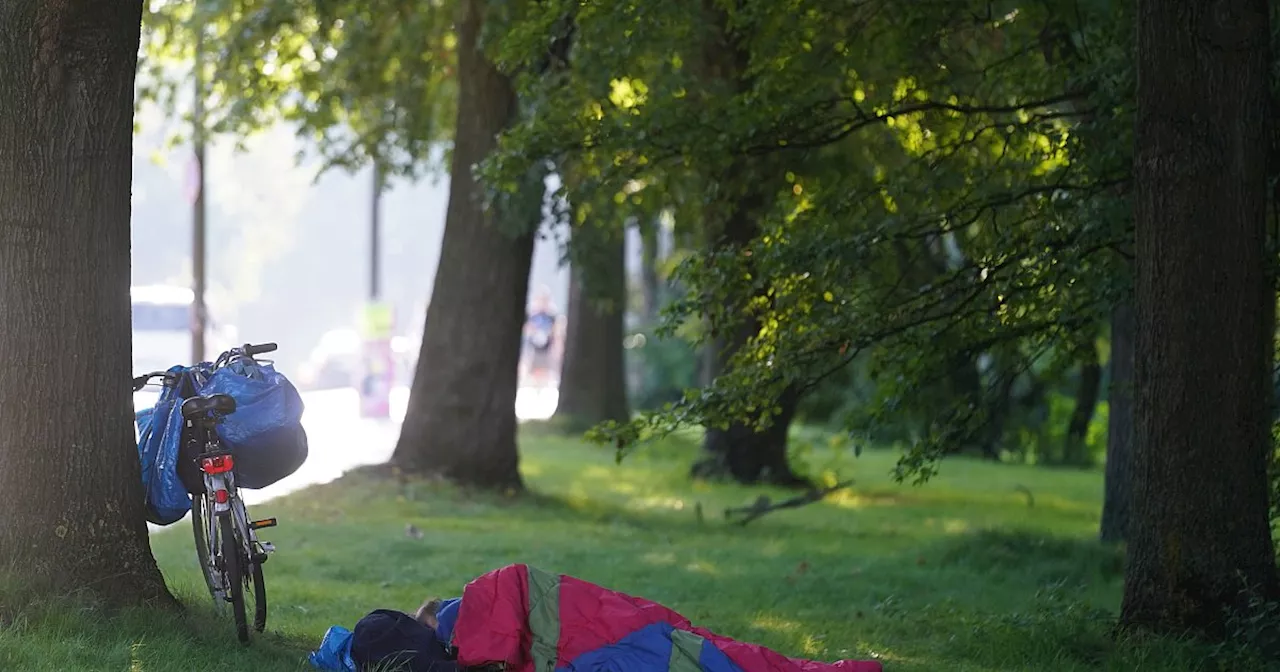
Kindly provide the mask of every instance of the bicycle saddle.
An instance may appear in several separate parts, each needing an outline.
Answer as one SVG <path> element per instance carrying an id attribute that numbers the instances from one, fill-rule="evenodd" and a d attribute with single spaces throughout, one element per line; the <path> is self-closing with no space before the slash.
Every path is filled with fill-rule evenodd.
<path id="1" fill-rule="evenodd" d="M 236 403 L 234 398 L 225 394 L 213 394 L 213 395 L 190 397 L 182 403 L 181 410 L 182 416 L 188 420 L 205 416 L 210 412 L 221 415 L 226 415 L 232 413 L 236 410 Z"/>

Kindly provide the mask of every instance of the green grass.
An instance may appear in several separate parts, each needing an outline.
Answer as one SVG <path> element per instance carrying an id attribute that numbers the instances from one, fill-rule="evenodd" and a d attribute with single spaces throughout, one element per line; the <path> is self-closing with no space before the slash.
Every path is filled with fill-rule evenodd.
<path id="1" fill-rule="evenodd" d="M 305 656 L 330 624 L 349 625 L 374 607 L 413 609 L 427 596 L 455 596 L 467 580 L 503 564 L 525 562 L 660 601 L 715 631 L 772 647 L 786 654 L 822 659 L 878 657 L 890 671 L 1141 670 L 1251 669 L 1236 661 L 1218 661 L 1204 648 L 1170 640 L 1116 643 L 1108 636 L 1120 589 L 1122 557 L 1094 543 L 1102 484 L 1099 474 L 950 460 L 937 480 L 922 488 L 895 485 L 887 475 L 895 456 L 874 451 L 840 465 L 840 476 L 857 479 L 852 491 L 819 505 L 774 513 L 744 528 L 723 522 L 722 510 L 754 500 L 760 489 L 692 484 L 685 476 L 688 454 L 678 445 L 638 454 L 617 467 L 610 452 L 526 430 L 522 468 L 535 495 L 513 499 L 466 493 L 437 483 L 385 481 L 366 471 L 252 509 L 255 516 L 278 516 L 282 524 L 268 536 L 280 549 L 265 568 L 272 602 L 268 635 L 246 650 L 235 644 L 231 625 L 206 606 L 186 523 L 153 537 L 154 550 L 171 587 L 191 608 L 181 617 L 138 611 L 108 619 L 94 610 L 57 605 L 30 608 L 24 617 L 0 630 L 0 670 L 258 670 L 306 670 Z M 408 524 L 425 532 L 421 539 L 405 533 Z"/>

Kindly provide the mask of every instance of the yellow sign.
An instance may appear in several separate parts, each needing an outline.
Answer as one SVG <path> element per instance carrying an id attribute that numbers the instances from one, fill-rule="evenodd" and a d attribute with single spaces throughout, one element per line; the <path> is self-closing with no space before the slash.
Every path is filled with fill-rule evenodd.
<path id="1" fill-rule="evenodd" d="M 361 321 L 361 329 L 366 339 L 386 339 L 391 337 L 394 325 L 394 318 L 392 305 L 385 303 L 370 303 L 365 306 Z"/>

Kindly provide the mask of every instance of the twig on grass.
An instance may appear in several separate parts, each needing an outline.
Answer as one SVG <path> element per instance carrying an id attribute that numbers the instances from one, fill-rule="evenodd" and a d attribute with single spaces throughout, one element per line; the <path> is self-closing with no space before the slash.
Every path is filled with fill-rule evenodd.
<path id="1" fill-rule="evenodd" d="M 821 501 L 831 494 L 849 487 L 854 484 L 852 480 L 837 483 L 829 487 L 818 489 L 812 489 L 801 495 L 775 503 L 766 495 L 759 496 L 753 504 L 744 507 L 724 509 L 725 520 L 729 520 L 737 514 L 743 517 L 735 522 L 743 526 L 771 512 L 783 509 L 797 508 Z"/>

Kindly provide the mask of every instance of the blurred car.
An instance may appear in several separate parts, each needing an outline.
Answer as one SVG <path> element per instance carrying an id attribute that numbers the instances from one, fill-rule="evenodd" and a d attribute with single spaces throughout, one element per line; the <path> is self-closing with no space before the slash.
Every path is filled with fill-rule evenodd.
<path id="1" fill-rule="evenodd" d="M 178 286 L 153 285 L 131 287 L 132 315 L 133 371 L 139 374 L 152 371 L 163 371 L 177 364 L 190 365 L 192 356 L 192 337 L 194 293 L 190 289 Z M 207 308 L 208 318 L 205 333 L 205 359 L 211 359 L 233 345 L 237 335 L 234 327 L 218 323 L 212 309 Z"/>
<path id="2" fill-rule="evenodd" d="M 353 329 L 335 329 L 324 333 L 316 347 L 312 350 L 308 359 L 300 368 L 297 383 L 302 390 L 325 390 L 355 387 L 358 381 L 361 367 L 360 356 L 361 340 L 357 331 Z"/>
<path id="3" fill-rule="evenodd" d="M 359 387 L 364 365 L 362 359 L 363 342 L 358 332 L 353 329 L 342 328 L 326 332 L 301 368 L 298 377 L 299 388 L 307 390 L 324 390 Z M 404 336 L 396 336 L 390 340 L 395 361 L 393 386 L 410 386 L 416 366 L 419 344 Z"/>

